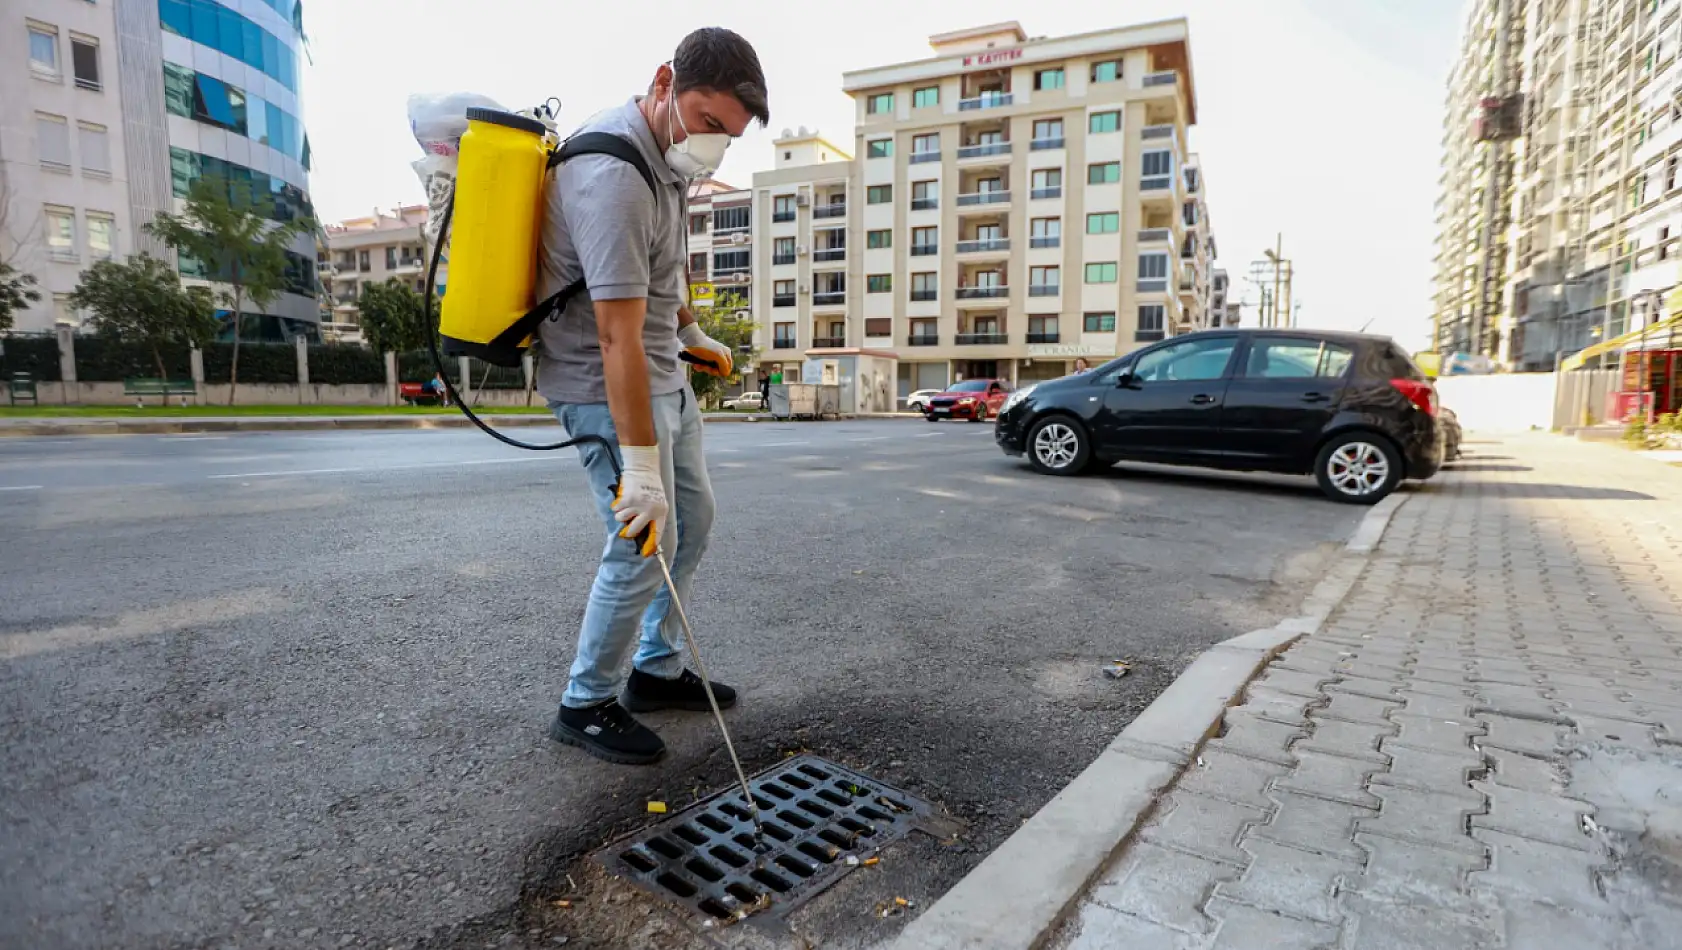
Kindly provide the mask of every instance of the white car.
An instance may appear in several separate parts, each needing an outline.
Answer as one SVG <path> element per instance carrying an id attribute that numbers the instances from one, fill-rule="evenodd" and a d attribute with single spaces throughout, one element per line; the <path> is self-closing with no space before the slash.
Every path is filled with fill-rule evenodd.
<path id="1" fill-rule="evenodd" d="M 924 389 L 913 392 L 906 397 L 908 411 L 920 413 L 925 411 L 930 398 L 944 390 L 941 389 Z"/>
<path id="2" fill-rule="evenodd" d="M 764 398 L 760 392 L 749 392 L 724 401 L 723 408 L 730 410 L 742 409 L 755 411 L 764 409 Z"/>

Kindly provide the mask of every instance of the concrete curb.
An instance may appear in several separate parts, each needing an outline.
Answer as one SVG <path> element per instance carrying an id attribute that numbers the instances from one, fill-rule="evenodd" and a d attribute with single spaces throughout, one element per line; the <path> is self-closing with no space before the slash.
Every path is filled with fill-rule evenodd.
<path id="1" fill-rule="evenodd" d="M 1159 795 L 1175 781 L 1219 725 L 1226 709 L 1239 701 L 1246 686 L 1266 664 L 1301 636 L 1317 631 L 1351 589 L 1392 518 L 1408 496 L 1397 493 L 1372 507 L 1344 548 L 1352 556 L 1335 565 L 1303 603 L 1300 614 L 1274 626 L 1229 639 L 1205 651 L 1078 776 L 980 864 L 903 931 L 886 950 L 1027 950 L 1041 946 L 1149 813 Z"/>
<path id="2" fill-rule="evenodd" d="M 464 428 L 473 425 L 463 415 L 440 415 L 418 416 L 324 416 L 180 417 L 151 420 L 110 417 L 72 417 L 8 420 L 0 419 L 0 438 L 140 434 L 164 434 L 277 431 Z M 558 425 L 552 415 L 544 414 L 480 415 L 481 419 L 497 428 Z M 709 414 L 703 416 L 707 423 L 730 423 L 775 421 L 772 417 L 741 414 Z M 923 419 L 921 415 L 901 414 L 843 415 L 840 419 Z"/>

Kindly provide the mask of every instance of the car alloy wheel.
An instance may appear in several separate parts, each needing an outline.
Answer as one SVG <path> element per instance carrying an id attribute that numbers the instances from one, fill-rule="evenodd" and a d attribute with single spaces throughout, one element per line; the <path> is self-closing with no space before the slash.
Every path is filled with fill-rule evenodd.
<path id="1" fill-rule="evenodd" d="M 1060 472 L 1065 471 L 1075 466 L 1080 457 L 1082 448 L 1080 437 L 1071 424 L 1060 420 L 1051 420 L 1041 425 L 1035 432 L 1031 449 L 1034 459 L 1045 470 Z"/>
<path id="2" fill-rule="evenodd" d="M 1389 480 L 1392 465 L 1385 452 L 1374 444 L 1363 441 L 1352 441 L 1340 445 L 1331 455 L 1327 462 L 1327 478 L 1338 491 L 1353 497 L 1365 496 L 1381 490 Z"/>

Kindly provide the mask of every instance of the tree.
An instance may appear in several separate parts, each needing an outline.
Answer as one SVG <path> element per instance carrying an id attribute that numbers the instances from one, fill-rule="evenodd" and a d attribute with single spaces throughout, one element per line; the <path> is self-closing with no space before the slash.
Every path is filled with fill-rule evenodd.
<path id="1" fill-rule="evenodd" d="M 220 295 L 232 312 L 232 344 L 229 405 L 233 405 L 237 390 L 243 307 L 246 301 L 261 310 L 285 288 L 286 250 L 297 235 L 310 229 L 314 222 L 301 220 L 273 222 L 267 213 L 274 209 L 274 199 L 268 193 L 256 194 L 248 181 L 232 183 L 211 176 L 193 182 L 183 215 L 161 212 L 143 228 L 177 252 L 203 265 L 207 279 L 228 285 Z"/>
<path id="2" fill-rule="evenodd" d="M 36 280 L 33 275 L 19 272 L 8 262 L 0 261 L 0 332 L 7 332 L 13 327 L 16 313 L 25 309 L 30 304 L 37 302 L 41 299 L 41 293 L 35 289 Z"/>
<path id="3" fill-rule="evenodd" d="M 751 350 L 754 328 L 751 318 L 737 318 L 737 312 L 747 310 L 749 305 L 744 296 L 734 291 L 724 291 L 717 294 L 711 308 L 695 310 L 697 322 L 706 334 L 731 349 L 733 357 L 733 371 L 728 379 L 697 371 L 691 373 L 691 384 L 701 405 L 713 405 L 727 388 L 740 380 L 743 365 L 751 360 L 754 354 Z"/>
<path id="4" fill-rule="evenodd" d="M 379 284 L 364 286 L 358 305 L 363 333 L 371 347 L 377 352 L 395 351 L 407 352 L 427 346 L 427 326 L 423 315 L 424 299 L 409 286 L 391 279 Z"/>
<path id="5" fill-rule="evenodd" d="M 161 349 L 172 344 L 203 345 L 214 336 L 216 325 L 213 297 L 207 287 L 183 288 L 178 273 L 166 262 L 141 253 L 124 262 L 101 260 L 85 271 L 69 300 L 74 307 L 88 311 L 94 331 L 117 340 L 148 347 L 153 355 L 160 378 L 168 378 Z"/>

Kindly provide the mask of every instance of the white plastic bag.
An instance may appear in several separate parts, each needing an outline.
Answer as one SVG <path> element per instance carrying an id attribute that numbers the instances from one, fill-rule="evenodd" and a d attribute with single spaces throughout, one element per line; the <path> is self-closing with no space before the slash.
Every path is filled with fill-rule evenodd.
<path id="1" fill-rule="evenodd" d="M 409 97 L 407 107 L 411 130 L 425 155 L 411 165 L 419 177 L 426 195 L 428 215 L 423 234 L 429 259 L 439 237 L 439 228 L 450 201 L 454 184 L 461 137 L 467 129 L 466 109 L 479 107 L 502 110 L 503 106 L 491 98 L 473 93 L 414 94 Z M 446 242 L 441 260 L 448 261 L 448 246 Z"/>

